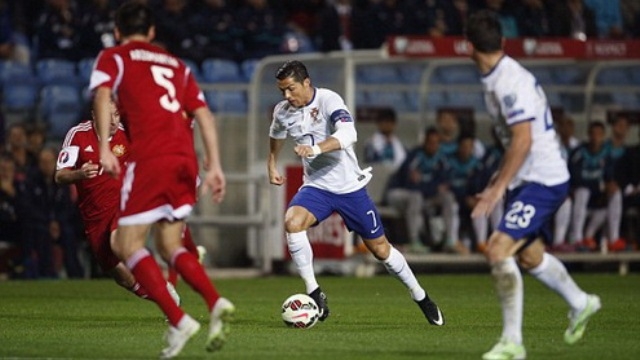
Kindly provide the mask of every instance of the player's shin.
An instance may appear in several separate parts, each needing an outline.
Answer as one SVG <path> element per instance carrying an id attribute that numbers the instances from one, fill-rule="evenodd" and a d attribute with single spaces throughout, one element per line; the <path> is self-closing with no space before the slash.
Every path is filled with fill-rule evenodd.
<path id="1" fill-rule="evenodd" d="M 217 291 L 209 279 L 204 269 L 198 261 L 197 257 L 188 251 L 184 247 L 180 247 L 171 255 L 171 265 L 190 286 L 203 297 L 210 311 L 212 310 L 215 303 L 220 297 Z"/>
<path id="2" fill-rule="evenodd" d="M 293 233 L 286 233 L 288 249 L 292 259 L 295 264 L 299 274 L 305 283 L 306 287 L 306 293 L 309 294 L 319 287 L 314 273 L 313 264 L 313 252 L 306 231 Z"/>
<path id="3" fill-rule="evenodd" d="M 530 274 L 540 281 L 552 290 L 562 296 L 572 309 L 582 309 L 586 306 L 587 298 L 587 294 L 579 288 L 568 272 L 565 266 L 554 256 L 545 252 L 539 265 L 529 270 Z"/>
<path id="4" fill-rule="evenodd" d="M 412 298 L 417 301 L 424 299 L 426 295 L 425 290 L 421 287 L 403 255 L 396 249 L 392 246 L 390 246 L 389 256 L 385 259 L 382 262 L 388 272 L 397 278 L 410 290 Z"/>
<path id="5" fill-rule="evenodd" d="M 502 338 L 513 342 L 517 344 L 522 344 L 522 338 L 523 284 L 521 273 L 514 258 L 510 257 L 501 261 L 491 264 L 491 271 L 502 308 L 503 326 Z"/>

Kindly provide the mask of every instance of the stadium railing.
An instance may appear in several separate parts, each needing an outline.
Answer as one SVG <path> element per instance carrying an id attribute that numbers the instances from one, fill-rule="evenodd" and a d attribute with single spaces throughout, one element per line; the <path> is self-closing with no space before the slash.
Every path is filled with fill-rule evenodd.
<path id="1" fill-rule="evenodd" d="M 469 59 L 455 58 L 434 59 L 388 58 L 382 51 L 331 52 L 327 54 L 305 54 L 267 57 L 257 62 L 250 83 L 201 83 L 204 91 L 247 91 L 248 112 L 244 114 L 229 114 L 222 112 L 217 114 L 222 126 L 234 126 L 233 133 L 221 135 L 222 154 L 237 153 L 232 169 L 235 173 L 233 179 L 241 184 L 230 191 L 227 200 L 232 208 L 244 208 L 245 212 L 230 218 L 203 211 L 191 220 L 195 227 L 242 227 L 243 234 L 233 234 L 245 238 L 249 256 L 255 267 L 267 272 L 271 270 L 270 262 L 284 259 L 283 226 L 283 196 L 275 186 L 262 186 L 269 181 L 255 173 L 266 174 L 265 158 L 268 151 L 268 131 L 272 108 L 282 98 L 275 86 L 274 72 L 283 62 L 294 58 L 302 61 L 308 66 L 314 86 L 330 88 L 342 94 L 349 108 L 355 111 L 359 106 L 397 105 L 393 103 L 384 104 L 383 100 L 398 101 L 398 96 L 376 97 L 376 103 L 369 102 L 369 92 L 386 93 L 402 92 L 408 103 L 400 105 L 398 134 L 408 147 L 416 144 L 425 126 L 432 123 L 438 107 L 455 106 L 457 102 L 474 110 L 479 138 L 489 140 L 489 119 L 482 104 L 478 103 L 476 95 L 464 98 L 463 94 L 481 95 L 482 88 L 479 81 L 465 74 L 447 78 L 447 69 L 464 68 L 471 64 Z M 530 59 L 521 62 L 547 82 L 543 85 L 553 107 L 561 107 L 576 120 L 576 133 L 581 136 L 589 120 L 603 118 L 607 109 L 621 107 L 612 102 L 613 97 L 601 96 L 616 93 L 630 94 L 637 98 L 640 93 L 640 81 L 623 85 L 602 85 L 599 74 L 607 68 L 625 68 L 633 75 L 638 67 L 637 62 L 620 60 L 594 61 L 581 61 L 570 59 Z M 619 261 L 623 268 L 631 261 L 640 261 L 640 255 L 572 254 L 563 258 L 567 261 Z M 374 123 L 358 123 L 359 137 L 363 141 L 375 131 Z M 293 153 L 284 151 L 280 164 L 299 163 Z M 255 198 L 259 192 L 270 192 L 268 203 L 256 205 Z M 269 222 L 256 215 L 260 206 L 268 214 Z M 466 261 L 447 257 L 434 257 L 435 261 Z M 377 67 L 385 67 L 384 74 L 379 76 L 371 73 Z M 627 104 L 640 109 L 640 102 Z M 263 234 L 271 234 L 266 245 Z M 435 255 L 424 255 L 425 262 Z M 396 82 L 390 74 L 398 75 Z M 357 152 L 361 155 L 362 149 L 357 147 Z"/>

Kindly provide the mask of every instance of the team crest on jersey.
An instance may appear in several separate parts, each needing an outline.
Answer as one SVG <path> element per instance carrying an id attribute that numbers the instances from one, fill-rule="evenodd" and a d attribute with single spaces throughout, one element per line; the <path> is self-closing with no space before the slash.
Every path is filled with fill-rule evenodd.
<path id="1" fill-rule="evenodd" d="M 515 105 L 517 98 L 516 94 L 512 94 L 505 95 L 502 100 L 507 109 L 509 109 L 513 107 Z"/>
<path id="2" fill-rule="evenodd" d="M 66 163 L 69 159 L 70 156 L 68 152 L 64 150 L 62 151 L 61 151 L 58 158 L 58 162 L 61 163 Z"/>
<path id="3" fill-rule="evenodd" d="M 315 123 L 319 121 L 318 117 L 319 111 L 320 110 L 316 107 L 314 108 L 312 108 L 310 112 L 310 115 L 313 121 L 313 123 Z"/>
<path id="4" fill-rule="evenodd" d="M 120 157 L 124 155 L 125 153 L 125 146 L 120 144 L 119 145 L 115 145 L 112 147 L 112 151 L 115 156 Z"/>

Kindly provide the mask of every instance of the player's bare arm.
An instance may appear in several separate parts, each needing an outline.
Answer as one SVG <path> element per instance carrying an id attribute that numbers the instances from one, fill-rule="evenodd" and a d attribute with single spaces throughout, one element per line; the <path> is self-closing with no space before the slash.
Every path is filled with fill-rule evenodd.
<path id="1" fill-rule="evenodd" d="M 106 87 L 99 87 L 96 91 L 94 99 L 94 109 L 95 123 L 100 142 L 100 162 L 105 172 L 114 177 L 119 175 L 121 170 L 119 162 L 117 158 L 111 151 L 109 142 L 110 132 L 110 127 L 112 116 L 110 106 L 112 99 L 111 89 Z"/>
<path id="2" fill-rule="evenodd" d="M 528 154 L 532 143 L 531 132 L 531 125 L 528 121 L 515 124 L 511 126 L 512 138 L 510 146 L 505 153 L 503 161 L 500 168 L 497 172 L 494 182 L 489 185 L 483 192 L 478 195 L 478 202 L 474 208 L 472 213 L 472 217 L 487 216 L 492 212 L 497 202 L 503 197 L 510 182 L 522 165 Z"/>
<path id="3" fill-rule="evenodd" d="M 277 160 L 285 141 L 284 139 L 278 139 L 270 138 L 270 150 L 267 162 L 268 170 L 269 180 L 271 184 L 278 185 L 282 185 L 287 180 L 279 172 L 277 168 Z"/>
<path id="4" fill-rule="evenodd" d="M 201 189 L 203 193 L 210 190 L 213 201 L 219 203 L 223 201 L 226 190 L 226 180 L 221 165 L 219 149 L 219 143 L 216 125 L 216 121 L 215 117 L 207 107 L 200 107 L 194 111 L 194 115 L 200 129 L 200 132 L 206 155 L 206 174 Z"/>
<path id="5" fill-rule="evenodd" d="M 100 167 L 98 164 L 95 164 L 90 161 L 84 163 L 80 168 L 76 169 L 66 168 L 56 171 L 55 175 L 55 179 L 56 183 L 61 184 L 69 184 L 77 182 L 82 180 L 89 179 L 93 178 L 99 175 Z"/>

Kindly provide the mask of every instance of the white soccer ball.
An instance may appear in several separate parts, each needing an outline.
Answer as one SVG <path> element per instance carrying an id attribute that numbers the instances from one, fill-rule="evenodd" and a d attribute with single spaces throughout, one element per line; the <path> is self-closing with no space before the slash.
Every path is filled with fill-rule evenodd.
<path id="1" fill-rule="evenodd" d="M 310 328 L 315 325 L 319 317 L 319 309 L 315 301 L 309 296 L 305 294 L 294 294 L 285 300 L 282 305 L 282 318 L 285 324 L 290 327 L 305 329 Z"/>

